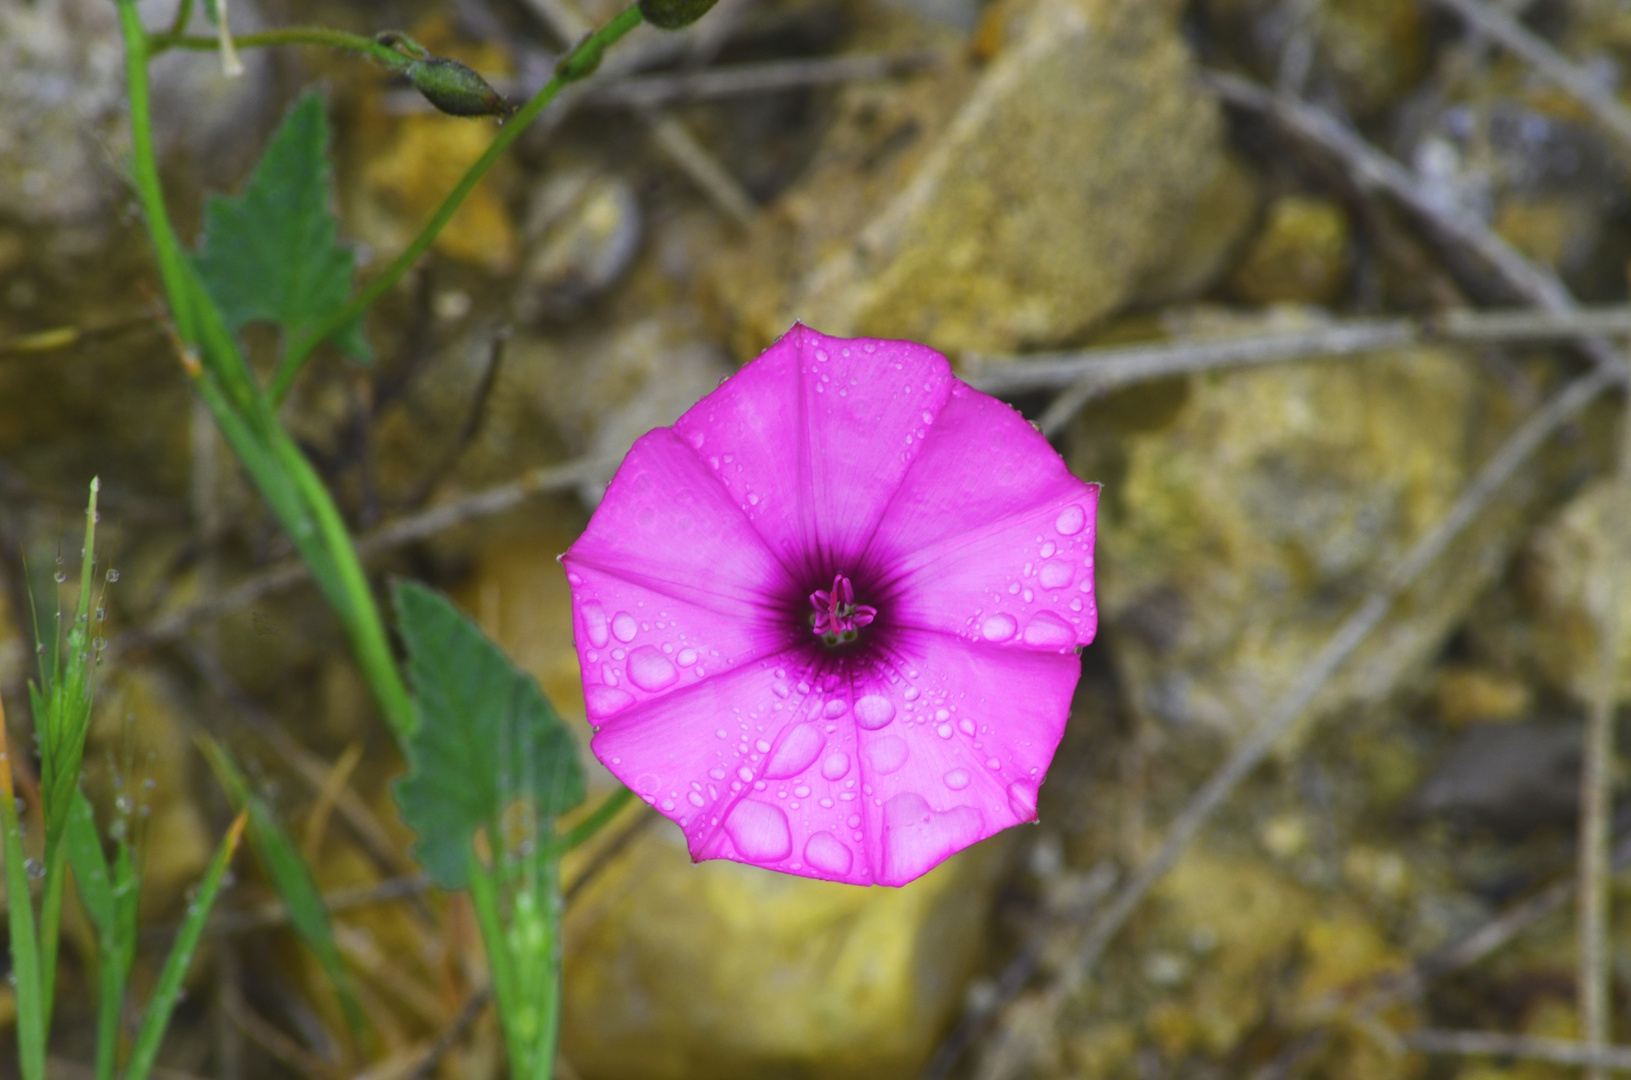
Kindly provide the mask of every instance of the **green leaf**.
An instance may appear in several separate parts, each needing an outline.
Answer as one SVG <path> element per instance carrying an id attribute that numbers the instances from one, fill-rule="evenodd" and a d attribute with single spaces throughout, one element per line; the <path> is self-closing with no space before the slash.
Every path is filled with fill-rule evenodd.
<path id="1" fill-rule="evenodd" d="M 111 939 L 115 926 L 115 903 L 108 865 L 103 853 L 92 807 L 83 792 L 76 792 L 69 814 L 64 842 L 81 902 L 100 936 Z"/>
<path id="2" fill-rule="evenodd" d="M 330 210 L 331 172 L 327 151 L 329 133 L 321 95 L 307 92 L 285 117 L 240 196 L 211 197 L 206 206 L 204 236 L 194 264 L 230 332 L 256 320 L 276 323 L 283 328 L 285 345 L 305 339 L 346 304 L 350 296 L 354 259 L 352 250 L 337 243 L 337 223 Z M 358 320 L 334 336 L 335 345 L 355 359 L 366 361 L 371 354 Z"/>
<path id="3" fill-rule="evenodd" d="M 236 808 L 248 813 L 248 830 L 252 850 L 288 910 L 292 927 L 318 960 L 332 984 L 353 1037 L 360 1041 L 366 1037 L 368 1022 L 339 949 L 324 899 L 299 848 L 284 830 L 265 801 L 252 793 L 243 775 L 224 748 L 206 737 L 201 746 Z"/>
<path id="4" fill-rule="evenodd" d="M 189 904 L 180 930 L 160 974 L 135 1041 L 125 1075 L 126 1080 L 146 1080 L 154 1065 L 158 1051 L 183 987 L 183 981 L 245 826 L 246 814 L 240 814 L 223 838 L 194 898 Z"/>
<path id="5" fill-rule="evenodd" d="M 419 834 L 415 855 L 433 879 L 446 888 L 463 887 L 467 880 L 467 855 L 476 832 L 501 822 L 514 829 L 517 809 L 527 814 L 524 825 L 536 843 L 543 843 L 553 831 L 553 819 L 583 801 L 586 783 L 572 735 L 532 678 L 517 670 L 501 650 L 446 599 L 420 585 L 402 584 L 394 590 L 400 633 L 406 644 L 418 723 L 407 745 L 411 772 L 394 787 L 404 820 Z"/>

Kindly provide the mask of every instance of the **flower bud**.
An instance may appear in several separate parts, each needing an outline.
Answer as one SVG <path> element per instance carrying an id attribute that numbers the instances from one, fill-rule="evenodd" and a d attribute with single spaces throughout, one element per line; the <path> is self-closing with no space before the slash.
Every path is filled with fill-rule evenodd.
<path id="1" fill-rule="evenodd" d="M 468 117 L 490 116 L 507 117 L 514 111 L 513 107 L 475 71 L 457 60 L 442 58 L 430 58 L 410 64 L 405 73 L 417 90 L 439 111 L 455 116 Z"/>
<path id="2" fill-rule="evenodd" d="M 716 0 L 638 0 L 638 6 L 645 21 L 659 28 L 667 30 L 677 30 L 696 22 L 715 5 Z"/>

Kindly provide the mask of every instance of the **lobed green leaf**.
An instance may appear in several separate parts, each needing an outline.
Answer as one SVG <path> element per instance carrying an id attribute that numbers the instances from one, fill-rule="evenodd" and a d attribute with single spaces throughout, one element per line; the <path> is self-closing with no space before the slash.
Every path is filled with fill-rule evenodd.
<path id="1" fill-rule="evenodd" d="M 400 631 L 408 652 L 408 669 L 415 692 L 416 729 L 408 740 L 409 774 L 395 785 L 395 794 L 404 819 L 418 834 L 415 856 L 435 881 L 447 888 L 463 887 L 467 881 L 467 861 L 473 837 L 485 828 L 496 854 L 505 838 L 491 834 L 502 823 L 514 825 L 517 811 L 528 819 L 520 824 L 533 841 L 544 844 L 552 834 L 554 819 L 584 800 L 585 780 L 573 736 L 532 678 L 516 669 L 503 652 L 445 598 L 410 582 L 394 590 Z"/>
<path id="2" fill-rule="evenodd" d="M 329 131 L 321 96 L 313 90 L 302 97 L 285 117 L 241 194 L 231 198 L 214 196 L 206 204 L 204 238 L 194 261 L 201 279 L 231 333 L 254 321 L 273 322 L 283 328 L 285 345 L 304 340 L 347 304 L 351 289 L 355 255 L 337 241 L 337 222 L 330 209 L 331 170 L 327 154 Z M 371 354 L 357 319 L 333 333 L 335 345 L 357 360 L 368 360 Z"/>

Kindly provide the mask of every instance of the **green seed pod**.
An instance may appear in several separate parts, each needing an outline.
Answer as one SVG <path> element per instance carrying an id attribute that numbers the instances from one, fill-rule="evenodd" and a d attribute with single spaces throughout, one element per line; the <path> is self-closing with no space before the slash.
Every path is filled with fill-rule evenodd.
<path id="1" fill-rule="evenodd" d="M 444 58 L 432 58 L 410 64 L 405 73 L 417 90 L 438 110 L 451 115 L 463 117 L 495 116 L 507 117 L 514 111 L 513 107 L 474 70 L 456 60 Z"/>
<path id="2" fill-rule="evenodd" d="M 638 0 L 639 9 L 646 22 L 664 30 L 677 30 L 696 22 L 713 7 L 718 0 Z"/>

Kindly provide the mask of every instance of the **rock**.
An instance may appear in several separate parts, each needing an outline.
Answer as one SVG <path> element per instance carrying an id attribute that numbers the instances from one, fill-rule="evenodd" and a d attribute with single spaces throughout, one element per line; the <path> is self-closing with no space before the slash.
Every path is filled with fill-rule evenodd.
<path id="1" fill-rule="evenodd" d="M 1507 722 L 1521 718 L 1528 713 L 1532 705 L 1533 695 L 1528 684 L 1508 673 L 1481 667 L 1456 665 L 1447 667 L 1439 673 L 1435 694 L 1439 718 L 1447 727 L 1458 728 L 1472 723 Z"/>
<path id="2" fill-rule="evenodd" d="M 692 866 L 679 832 L 661 820 L 615 858 L 573 905 L 568 916 L 563 1053 L 584 1080 L 759 1077 L 789 1071 L 808 1078 L 892 1077 L 915 1074 L 957 1010 L 981 952 L 985 925 L 1006 840 L 978 845 L 904 889 L 861 889 L 781 875 L 722 861 Z M 570 592 L 554 557 L 575 537 L 577 524 L 556 513 L 536 529 L 484 544 L 458 597 L 522 668 L 534 674 L 577 733 L 586 761 L 588 736 L 572 634 Z M 599 764 L 591 764 L 591 804 L 612 788 L 611 777 Z M 568 881 L 583 863 L 567 865 Z"/>
<path id="3" fill-rule="evenodd" d="M 1256 174 L 1230 153 L 1211 179 L 1178 234 L 1166 259 L 1138 285 L 1137 302 L 1141 308 L 1195 300 L 1212 287 L 1229 269 L 1257 219 L 1261 198 Z"/>
<path id="4" fill-rule="evenodd" d="M 115 9 L 95 0 L 44 0 L 0 7 L 0 209 L 0 214 L 46 233 L 45 249 L 52 255 L 84 256 L 104 244 L 129 193 L 122 163 L 129 151 L 124 52 Z M 152 66 L 155 137 L 162 156 L 184 149 L 191 159 L 192 181 L 229 178 L 224 170 L 241 163 L 263 130 L 272 86 L 269 56 L 246 53 L 244 76 L 228 80 L 214 55 L 159 57 Z M 174 2 L 144 2 L 139 5 L 144 21 L 152 27 L 169 22 Z M 242 0 L 233 5 L 234 28 L 240 31 L 258 22 L 253 6 Z"/>
<path id="5" fill-rule="evenodd" d="M 1229 278 L 1230 291 L 1252 304 L 1299 303 L 1321 305 L 1333 303 L 1347 286 L 1349 269 L 1349 224 L 1343 208 L 1328 200 L 1292 194 L 1275 200 L 1269 207 L 1262 228 L 1252 240 Z"/>
<path id="6" fill-rule="evenodd" d="M 1577 724 L 1531 722 L 1498 726 L 1478 726 L 1468 730 L 1428 777 L 1412 800 L 1412 809 L 1421 814 L 1445 817 L 1461 825 L 1481 825 L 1512 831 L 1571 822 L 1578 813 L 1582 730 Z"/>
<path id="7" fill-rule="evenodd" d="M 989 13 L 978 40 L 995 43 L 995 57 L 983 69 L 967 58 L 897 86 L 856 87 L 844 92 L 836 121 L 807 178 L 766 214 L 745 252 L 725 259 L 714 276 L 716 299 L 733 325 L 736 350 L 753 355 L 798 317 L 828 333 L 912 338 L 950 353 L 999 352 L 1071 338 L 1138 296 L 1139 286 L 1166 266 L 1189 220 L 1224 166 L 1218 111 L 1193 80 L 1193 67 L 1174 23 L 1176 5 L 1122 0 L 1007 0 Z"/>
<path id="8" fill-rule="evenodd" d="M 678 831 L 661 821 L 597 879 L 569 916 L 562 1051 L 586 1080 L 680 1080 L 701 1075 L 722 1080 L 780 1075 L 823 1078 L 901 1077 L 917 1073 L 958 1008 L 978 958 L 1003 843 L 986 843 L 964 852 L 903 889 L 858 888 L 771 873 L 719 860 L 692 866 Z"/>
<path id="9" fill-rule="evenodd" d="M 1535 664 L 1548 683 L 1585 705 L 1593 699 L 1600 681 L 1603 626 L 1611 596 L 1621 628 L 1617 665 L 1617 700 L 1631 700 L 1631 570 L 1631 541 L 1625 495 L 1611 478 L 1591 483 L 1533 535 L 1522 564 L 1522 592 L 1534 629 L 1529 639 Z M 1618 568 L 1618 586 L 1609 588 L 1614 566 Z"/>
<path id="10" fill-rule="evenodd" d="M 717 385 L 732 370 L 718 348 L 700 338 L 683 311 L 658 311 L 636 321 L 600 328 L 562 340 L 519 334 L 509 350 L 514 363 L 525 372 L 526 390 L 573 450 L 616 462 L 639 436 L 655 427 L 670 424 Z M 604 484 L 586 486 L 585 496 L 597 502 Z"/>
<path id="11" fill-rule="evenodd" d="M 1078 475 L 1107 482 L 1100 520 L 1101 612 L 1113 632 L 1105 636 L 1137 708 L 1169 725 L 1207 727 L 1233 740 L 1253 728 L 1336 630 L 1426 530 L 1440 519 L 1507 427 L 1515 409 L 1506 389 L 1482 377 L 1471 360 L 1445 349 L 1419 348 L 1358 358 L 1306 362 L 1199 376 L 1127 393 L 1087 412 L 1078 424 L 1071 465 Z M 1312 712 L 1384 700 L 1405 677 L 1423 667 L 1481 590 L 1494 579 L 1519 541 L 1522 511 L 1536 484 L 1520 478 L 1445 556 L 1438 560 L 1360 652 L 1330 680 Z M 1299 316 L 1284 312 L 1253 329 L 1299 324 Z M 1194 328 L 1229 325 L 1215 316 L 1199 315 Z"/>
<path id="12" fill-rule="evenodd" d="M 367 243 L 376 259 L 393 257 L 409 243 L 452 188 L 489 145 L 494 137 L 491 123 L 430 113 L 389 116 L 379 93 L 362 98 L 348 128 L 359 138 L 360 169 L 339 174 L 348 185 L 346 232 Z M 519 231 L 509 212 L 508 199 L 519 175 L 514 160 L 502 158 L 472 192 L 433 243 L 434 250 L 494 275 L 506 274 L 516 266 L 520 250 Z M 493 56 L 467 54 L 481 73 L 495 76 L 502 70 Z M 428 48 L 435 48 L 440 36 L 435 30 L 414 35 Z"/>
<path id="13" fill-rule="evenodd" d="M 532 246 L 521 271 L 515 303 L 517 318 L 529 322 L 548 316 L 569 316 L 617 283 L 629 269 L 639 249 L 642 233 L 642 214 L 632 185 L 620 176 L 580 168 L 550 178 L 535 194 L 524 230 Z"/>

